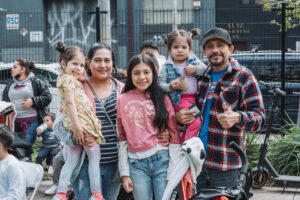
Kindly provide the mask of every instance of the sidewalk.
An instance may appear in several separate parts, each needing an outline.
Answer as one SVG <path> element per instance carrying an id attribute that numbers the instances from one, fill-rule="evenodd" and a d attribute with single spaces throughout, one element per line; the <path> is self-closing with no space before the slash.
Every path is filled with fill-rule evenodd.
<path id="1" fill-rule="evenodd" d="M 285 192 L 282 195 L 282 188 L 278 187 L 263 187 L 262 189 L 256 190 L 252 190 L 253 196 L 250 200 L 300 200 L 300 189 L 294 188 L 287 188 Z M 51 181 L 43 181 L 40 186 L 38 192 L 35 197 L 35 200 L 51 200 L 52 196 L 46 196 L 44 195 L 44 191 L 50 187 L 52 183 Z"/>

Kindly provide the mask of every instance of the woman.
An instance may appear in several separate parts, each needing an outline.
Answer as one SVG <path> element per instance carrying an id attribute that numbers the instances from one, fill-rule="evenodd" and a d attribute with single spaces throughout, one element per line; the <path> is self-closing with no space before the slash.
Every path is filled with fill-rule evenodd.
<path id="1" fill-rule="evenodd" d="M 34 75 L 32 71 L 36 68 L 34 63 L 22 58 L 15 60 L 11 72 L 13 78 L 8 81 L 5 88 L 3 92 L 3 100 L 7 102 L 12 102 L 15 106 L 17 113 L 15 121 L 15 132 L 23 132 L 26 139 L 29 143 L 34 144 L 36 137 L 36 129 L 42 122 L 43 117 L 48 110 L 48 106 L 51 101 L 51 95 L 49 90 L 45 83 L 36 77 Z"/>
<path id="2" fill-rule="evenodd" d="M 101 180 L 100 184 L 102 193 L 105 199 L 116 200 L 120 189 L 120 183 L 114 182 L 113 178 L 117 168 L 118 158 L 118 133 L 114 130 L 117 130 L 116 125 L 116 100 L 121 91 L 124 84 L 113 78 L 112 75 L 116 72 L 115 61 L 115 57 L 111 47 L 103 43 L 95 43 L 88 52 L 88 59 L 90 60 L 90 64 L 88 70 L 90 77 L 83 85 L 85 91 L 96 111 L 96 115 L 102 121 L 102 133 L 106 140 L 106 144 L 101 144 L 100 176 Z M 83 151 L 82 161 L 74 172 L 71 182 L 77 199 L 84 200 L 88 200 L 91 195 L 89 187 L 88 168 L 88 161 L 85 157 L 85 153 Z M 95 137 L 84 134 L 84 141 L 86 145 L 90 145 L 95 141 Z M 158 136 L 163 141 L 168 141 L 168 133 Z M 65 141 L 67 145 L 73 145 L 72 138 L 71 137 Z M 55 125 L 56 132 L 60 132 L 60 129 L 56 129 L 60 127 L 58 119 Z M 104 111 L 103 104 L 106 109 Z"/>

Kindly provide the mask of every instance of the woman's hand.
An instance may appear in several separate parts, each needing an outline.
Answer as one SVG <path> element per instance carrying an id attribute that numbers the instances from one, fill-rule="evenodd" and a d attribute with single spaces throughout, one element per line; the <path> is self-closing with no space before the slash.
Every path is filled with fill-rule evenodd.
<path id="1" fill-rule="evenodd" d="M 96 137 L 92 136 L 94 135 L 88 134 L 84 134 L 83 138 L 84 136 L 84 145 L 88 146 L 89 147 L 95 146 L 94 145 L 96 141 Z"/>
<path id="2" fill-rule="evenodd" d="M 182 90 L 183 90 L 183 84 L 176 80 L 175 80 L 171 82 L 169 86 L 169 88 L 171 91 L 175 90 L 179 90 L 177 89 Z"/>
<path id="3" fill-rule="evenodd" d="M 181 111 L 176 112 L 175 117 L 177 122 L 181 124 L 186 125 L 192 123 L 195 119 L 193 115 L 197 113 L 197 111 L 195 110 L 190 110 L 186 108 L 184 109 L 179 110 Z"/>
<path id="4" fill-rule="evenodd" d="M 31 98 L 24 98 L 22 103 L 21 104 L 21 109 L 26 110 L 24 109 L 29 109 L 33 104 L 33 102 Z"/>
<path id="5" fill-rule="evenodd" d="M 167 145 L 169 144 L 170 136 L 168 129 L 165 129 L 164 131 L 156 135 L 157 139 L 158 138 L 160 143 L 163 143 Z"/>
<path id="6" fill-rule="evenodd" d="M 124 189 L 127 193 L 130 193 L 133 189 L 133 184 L 131 178 L 128 176 L 122 176 L 122 185 Z"/>
<path id="7" fill-rule="evenodd" d="M 83 132 L 82 128 L 75 128 L 73 135 L 73 138 L 76 143 L 77 144 L 82 145 L 84 142 Z"/>

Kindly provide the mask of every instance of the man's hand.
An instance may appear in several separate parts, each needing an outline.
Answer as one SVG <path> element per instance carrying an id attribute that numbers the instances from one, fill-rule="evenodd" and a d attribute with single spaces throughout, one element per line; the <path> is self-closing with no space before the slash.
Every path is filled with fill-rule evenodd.
<path id="1" fill-rule="evenodd" d="M 189 76 L 190 75 L 196 74 L 197 72 L 197 67 L 192 65 L 189 65 L 184 68 L 185 74 Z"/>
<path id="2" fill-rule="evenodd" d="M 160 143 L 163 143 L 167 145 L 169 144 L 170 136 L 168 129 L 165 129 L 164 131 L 156 135 L 157 139 L 158 138 Z"/>
<path id="3" fill-rule="evenodd" d="M 197 111 L 195 110 L 190 110 L 186 108 L 184 109 L 179 110 L 181 111 L 176 112 L 176 113 L 175 117 L 177 122 L 181 124 L 186 125 L 192 123 L 195 119 L 193 115 L 197 113 Z"/>
<path id="4" fill-rule="evenodd" d="M 95 146 L 94 145 L 96 141 L 96 138 L 91 134 L 85 134 L 83 135 L 84 139 L 84 144 L 89 147 Z"/>
<path id="5" fill-rule="evenodd" d="M 176 80 L 175 80 L 170 83 L 169 88 L 171 91 L 177 90 L 180 89 L 178 90 L 183 90 L 183 84 Z"/>
<path id="6" fill-rule="evenodd" d="M 122 185 L 124 189 L 127 193 L 130 193 L 133 189 L 133 184 L 131 178 L 128 176 L 122 176 Z"/>
<path id="7" fill-rule="evenodd" d="M 240 122 L 240 113 L 232 111 L 224 102 L 222 105 L 222 106 L 224 110 L 224 113 L 218 115 L 217 118 L 224 129 L 228 129 L 232 127 L 236 124 Z"/>
<path id="8" fill-rule="evenodd" d="M 22 103 L 21 104 L 21 109 L 26 110 L 24 109 L 29 109 L 33 104 L 33 102 L 31 98 L 24 98 Z"/>

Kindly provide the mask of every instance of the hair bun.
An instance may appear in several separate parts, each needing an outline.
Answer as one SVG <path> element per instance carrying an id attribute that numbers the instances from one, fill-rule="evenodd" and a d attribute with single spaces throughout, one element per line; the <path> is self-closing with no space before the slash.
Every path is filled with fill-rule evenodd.
<path id="1" fill-rule="evenodd" d="M 196 36 L 200 35 L 200 29 L 196 28 L 192 29 L 191 32 L 192 36 L 190 37 L 194 38 Z"/>
<path id="2" fill-rule="evenodd" d="M 32 61 L 30 61 L 29 64 L 29 70 L 31 71 L 35 69 L 36 67 L 34 62 Z"/>
<path id="3" fill-rule="evenodd" d="M 56 50 L 59 51 L 61 53 L 63 53 L 66 49 L 66 48 L 65 44 L 61 41 L 59 41 L 58 43 L 57 41 Z"/>

